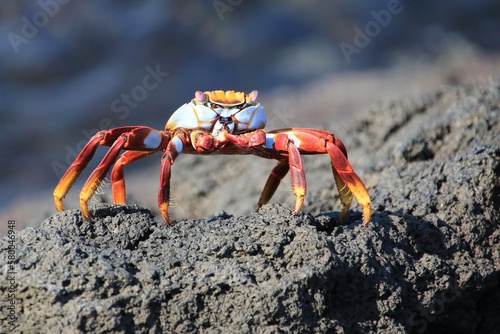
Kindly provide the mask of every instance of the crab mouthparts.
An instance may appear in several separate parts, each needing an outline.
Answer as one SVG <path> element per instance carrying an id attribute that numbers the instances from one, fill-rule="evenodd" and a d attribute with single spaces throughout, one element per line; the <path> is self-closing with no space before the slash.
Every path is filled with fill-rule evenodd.
<path id="1" fill-rule="evenodd" d="M 222 123 L 226 124 L 227 123 L 232 121 L 231 117 L 220 117 L 219 121 Z"/>
<path id="2" fill-rule="evenodd" d="M 228 124 L 226 123 L 224 123 L 223 126 L 223 130 L 224 130 L 229 132 L 230 130 L 230 128 Z"/>

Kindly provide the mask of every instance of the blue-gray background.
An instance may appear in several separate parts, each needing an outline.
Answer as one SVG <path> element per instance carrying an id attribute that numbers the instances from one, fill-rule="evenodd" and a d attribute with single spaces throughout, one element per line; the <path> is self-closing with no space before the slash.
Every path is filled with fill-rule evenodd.
<path id="1" fill-rule="evenodd" d="M 0 157 L 0 211 L 18 198 L 36 197 L 39 192 L 54 187 L 64 168 L 91 133 L 102 127 L 129 125 L 146 125 L 161 129 L 174 109 L 191 99 L 195 90 L 230 89 L 246 91 L 256 89 L 263 93 L 285 87 L 299 87 L 332 74 L 389 67 L 401 63 L 433 62 L 451 43 L 482 54 L 496 54 L 500 46 L 500 1 L 401 1 L 389 22 L 376 23 L 373 13 L 381 13 L 398 2 L 393 0 L 367 1 L 203 1 L 199 0 L 179 1 L 79 1 L 61 0 L 21 1 L 0 2 Z M 348 60 L 341 51 L 341 42 L 355 46 L 357 31 L 367 28 L 373 29 L 369 41 L 358 36 L 358 43 L 364 43 Z M 147 79 L 147 91 L 143 80 L 155 69 L 160 70 L 159 80 Z M 124 100 L 129 95 L 129 104 Z"/>

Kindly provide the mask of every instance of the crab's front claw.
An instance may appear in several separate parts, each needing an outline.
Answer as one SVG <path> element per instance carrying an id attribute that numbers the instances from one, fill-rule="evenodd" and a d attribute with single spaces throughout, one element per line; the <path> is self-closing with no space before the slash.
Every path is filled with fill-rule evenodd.
<path id="1" fill-rule="evenodd" d="M 229 132 L 224 130 L 218 132 L 217 136 L 215 136 L 215 139 L 218 141 L 225 143 L 228 141 L 226 136 L 230 133 Z"/>
<path id="2" fill-rule="evenodd" d="M 200 153 L 211 153 L 225 145 L 226 141 L 224 134 L 221 131 L 216 137 L 210 134 L 203 131 L 194 131 L 190 134 L 191 138 L 192 144 L 196 151 Z"/>
<path id="3" fill-rule="evenodd" d="M 239 148 L 248 149 L 253 148 L 264 145 L 266 141 L 266 134 L 261 128 L 252 132 L 240 134 L 235 134 L 225 133 L 224 136 L 225 140 L 234 144 Z"/>

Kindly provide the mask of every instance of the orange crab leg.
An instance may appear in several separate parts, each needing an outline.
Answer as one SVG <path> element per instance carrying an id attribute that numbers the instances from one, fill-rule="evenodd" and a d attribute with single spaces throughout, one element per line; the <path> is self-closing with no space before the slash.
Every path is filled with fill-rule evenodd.
<path id="1" fill-rule="evenodd" d="M 289 164 L 292 182 L 292 186 L 296 199 L 293 214 L 297 214 L 300 210 L 304 201 L 304 198 L 306 194 L 306 183 L 305 174 L 303 169 L 302 160 L 299 151 L 293 142 L 289 142 L 288 146 L 289 156 Z"/>
<path id="2" fill-rule="evenodd" d="M 78 177 L 88 164 L 92 158 L 98 146 L 111 146 L 118 137 L 123 133 L 131 131 L 135 127 L 121 127 L 110 130 L 98 132 L 92 137 L 79 154 L 75 160 L 62 177 L 58 183 L 53 193 L 55 205 L 58 211 L 64 211 L 64 205 L 62 200 L 65 196 Z"/>
<path id="3" fill-rule="evenodd" d="M 125 151 L 116 162 L 111 172 L 111 182 L 113 202 L 115 204 L 126 204 L 126 189 L 123 169 L 127 165 L 135 161 L 148 156 L 156 152 L 157 151 Z"/>
<path id="4" fill-rule="evenodd" d="M 333 171 L 337 186 L 338 187 L 341 200 L 344 206 L 340 218 L 343 218 L 347 213 L 353 195 L 361 206 L 363 207 L 363 225 L 368 225 L 371 216 L 370 197 L 364 185 L 358 175 L 353 171 L 352 167 L 348 161 L 346 156 L 342 150 L 343 146 L 338 145 L 339 140 L 335 137 L 336 143 L 328 141 L 326 145 L 326 150 L 330 157 Z M 348 193 L 345 189 L 346 185 L 349 191 Z"/>

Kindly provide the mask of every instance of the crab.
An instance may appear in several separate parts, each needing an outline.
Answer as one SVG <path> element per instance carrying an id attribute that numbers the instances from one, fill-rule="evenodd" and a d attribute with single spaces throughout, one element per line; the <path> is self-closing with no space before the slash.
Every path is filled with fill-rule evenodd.
<path id="1" fill-rule="evenodd" d="M 247 94 L 241 92 L 216 90 L 203 92 L 197 91 L 193 99 L 180 107 L 171 115 L 163 131 L 144 126 L 125 126 L 97 132 L 88 142 L 62 177 L 54 190 L 54 198 L 56 209 L 60 211 L 64 210 L 63 199 L 91 159 L 99 146 L 110 146 L 102 160 L 88 178 L 79 195 L 82 216 L 88 220 L 92 220 L 87 203 L 112 167 L 111 176 L 112 197 L 115 204 L 126 204 L 126 191 L 124 175 L 124 167 L 132 162 L 158 152 L 162 152 L 158 204 L 161 215 L 168 225 L 173 225 L 169 215 L 169 205 L 171 168 L 179 154 L 250 154 L 269 159 L 274 159 L 279 162 L 271 171 L 257 204 L 257 211 L 263 205 L 269 202 L 283 178 L 290 171 L 293 191 L 295 195 L 293 214 L 297 214 L 302 207 L 306 193 L 306 182 L 301 155 L 329 154 L 334 178 L 343 207 L 339 217 L 340 222 L 345 218 L 354 197 L 363 209 L 363 225 L 368 225 L 371 216 L 370 197 L 363 183 L 349 163 L 346 149 L 342 141 L 329 131 L 309 128 L 284 128 L 265 132 L 266 116 L 263 106 L 257 101 L 258 91 L 253 91 Z"/>

